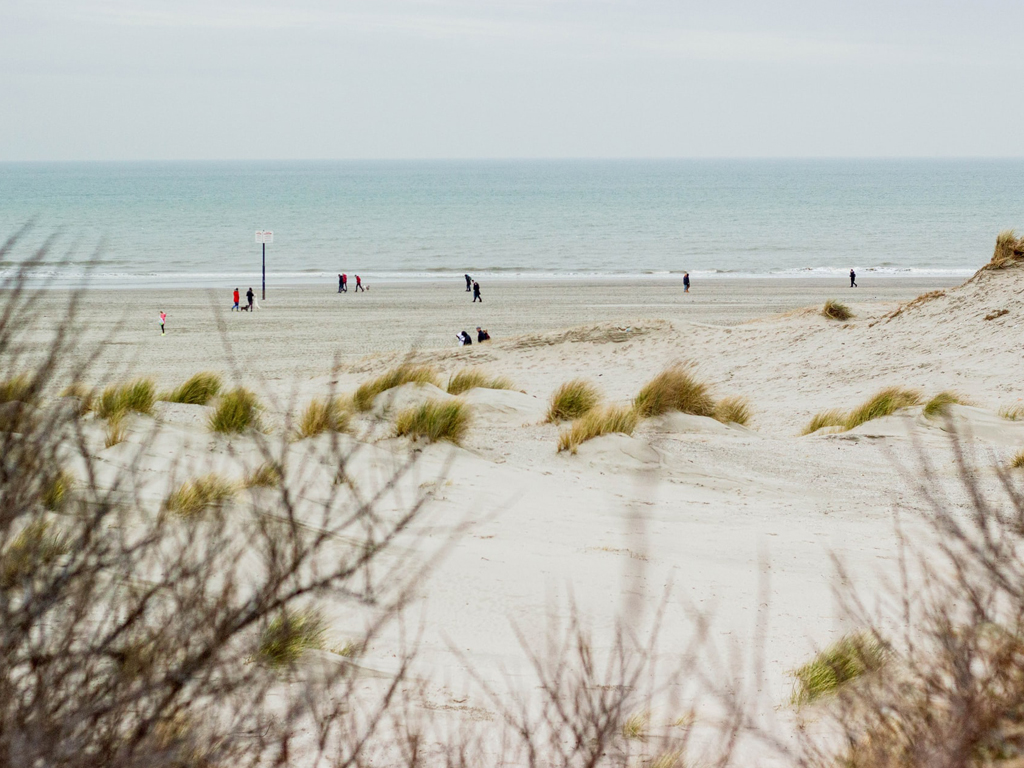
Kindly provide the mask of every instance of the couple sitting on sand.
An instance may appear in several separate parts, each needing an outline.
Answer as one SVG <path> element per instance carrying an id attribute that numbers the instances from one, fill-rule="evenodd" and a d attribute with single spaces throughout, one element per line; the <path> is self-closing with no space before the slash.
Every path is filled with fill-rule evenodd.
<path id="1" fill-rule="evenodd" d="M 461 332 L 455 336 L 463 346 L 473 344 L 472 337 L 465 331 Z M 487 331 L 478 327 L 476 328 L 477 334 L 477 341 L 480 342 L 489 341 L 491 337 Z"/>

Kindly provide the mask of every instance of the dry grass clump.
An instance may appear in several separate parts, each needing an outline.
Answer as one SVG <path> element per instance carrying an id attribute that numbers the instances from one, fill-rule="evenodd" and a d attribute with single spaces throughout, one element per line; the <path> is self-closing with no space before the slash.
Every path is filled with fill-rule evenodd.
<path id="1" fill-rule="evenodd" d="M 124 418 L 123 414 L 114 414 L 109 419 L 107 423 L 105 437 L 105 447 L 110 448 L 126 440 L 127 432 L 124 423 Z"/>
<path id="2" fill-rule="evenodd" d="M 32 378 L 26 374 L 21 373 L 0 382 L 0 403 L 17 402 L 31 402 L 34 398 L 34 386 Z"/>
<path id="3" fill-rule="evenodd" d="M 847 414 L 839 409 L 832 409 L 817 413 L 800 434 L 805 435 L 811 434 L 823 428 L 830 427 L 846 427 Z"/>
<path id="4" fill-rule="evenodd" d="M 561 384 L 552 395 L 549 406 L 547 421 L 556 422 L 580 418 L 597 406 L 601 398 L 600 393 L 594 385 L 584 379 L 575 379 Z"/>
<path id="5" fill-rule="evenodd" d="M 93 390 L 80 382 L 75 382 L 63 389 L 59 396 L 63 398 L 76 398 L 79 400 L 78 415 L 83 415 L 91 411 L 94 406 L 95 394 Z"/>
<path id="6" fill-rule="evenodd" d="M 380 393 L 407 383 L 426 383 L 438 385 L 438 376 L 436 370 L 429 366 L 418 366 L 403 364 L 388 371 L 374 380 L 362 384 L 356 391 L 353 397 L 354 406 L 359 411 L 367 411 L 372 408 L 374 400 Z"/>
<path id="7" fill-rule="evenodd" d="M 846 418 L 845 429 L 852 429 L 871 420 L 890 415 L 899 409 L 920 404 L 921 400 L 920 392 L 899 387 L 890 387 L 881 391 L 860 406 L 850 412 Z"/>
<path id="8" fill-rule="evenodd" d="M 1024 256 L 1024 237 L 1018 237 L 1013 229 L 1002 230 L 998 235 L 993 255 L 989 263 L 985 265 L 982 269 L 1001 269 L 1021 260 Z"/>
<path id="9" fill-rule="evenodd" d="M 218 475 L 211 473 L 184 483 L 169 495 L 164 504 L 165 510 L 184 518 L 194 518 L 210 510 L 218 509 L 235 497 L 238 488 L 235 484 Z"/>
<path id="10" fill-rule="evenodd" d="M 821 314 L 826 318 L 839 321 L 846 321 L 855 316 L 848 306 L 836 300 L 830 299 L 825 302 Z"/>
<path id="11" fill-rule="evenodd" d="M 225 394 L 219 399 L 216 408 L 209 421 L 209 427 L 211 431 L 227 434 L 235 434 L 244 432 L 249 429 L 259 429 L 260 425 L 259 413 L 261 406 L 255 394 L 244 387 L 237 387 Z"/>
<path id="12" fill-rule="evenodd" d="M 315 436 L 326 432 L 343 432 L 348 429 L 350 420 L 350 413 L 346 399 L 339 397 L 318 398 L 310 402 L 303 414 L 296 430 L 296 439 L 303 439 Z"/>
<path id="13" fill-rule="evenodd" d="M 568 451 L 572 454 L 576 454 L 579 446 L 584 442 L 603 435 L 619 433 L 631 435 L 638 422 L 638 415 L 633 408 L 622 406 L 607 406 L 599 409 L 594 409 L 574 421 L 570 427 L 562 431 L 559 437 L 558 451 Z"/>
<path id="14" fill-rule="evenodd" d="M 398 414 L 395 424 L 395 432 L 397 436 L 406 436 L 414 438 L 425 438 L 431 442 L 446 441 L 458 445 L 464 437 L 470 424 L 470 409 L 465 403 L 458 401 L 429 401 L 418 406 L 410 408 Z"/>
<path id="15" fill-rule="evenodd" d="M 1024 468 L 1024 450 L 1020 450 L 1009 462 L 1009 467 L 1016 469 Z"/>
<path id="16" fill-rule="evenodd" d="M 471 389 L 477 388 L 500 389 L 504 390 L 513 388 L 512 382 L 504 377 L 493 377 L 478 369 L 463 369 L 452 375 L 448 382 L 447 392 L 455 396 Z"/>
<path id="17" fill-rule="evenodd" d="M 694 377 L 689 367 L 681 364 L 675 364 L 664 370 L 642 388 L 634 400 L 634 407 L 641 416 L 646 418 L 663 414 L 670 411 L 676 411 L 701 416 L 713 417 L 715 413 L 715 403 L 708 385 Z"/>
<path id="18" fill-rule="evenodd" d="M 923 411 L 924 415 L 929 418 L 948 414 L 950 405 L 966 405 L 970 403 L 964 397 L 953 391 L 946 390 L 938 393 L 929 400 L 925 405 Z"/>
<path id="19" fill-rule="evenodd" d="M 1024 404 L 1018 403 L 1011 406 L 1007 406 L 1000 409 L 999 414 L 1001 417 L 1007 420 L 1014 421 L 1024 420 Z"/>
<path id="20" fill-rule="evenodd" d="M 262 464 L 252 471 L 246 474 L 243 482 L 244 488 L 252 488 L 256 487 L 273 488 L 280 486 L 282 479 L 280 469 L 276 466 L 268 462 Z"/>
<path id="21" fill-rule="evenodd" d="M 22 530 L 10 543 L 0 556 L 0 589 L 7 590 L 14 588 L 28 579 L 42 566 L 52 562 L 69 551 L 65 537 L 52 531 L 50 523 L 40 519 L 36 519 Z"/>
<path id="22" fill-rule="evenodd" d="M 103 418 L 121 417 L 129 412 L 135 412 L 143 414 L 150 414 L 156 399 L 154 382 L 149 379 L 137 379 L 128 383 L 111 385 L 105 388 L 99 399 L 96 409 L 97 415 Z"/>
<path id="23" fill-rule="evenodd" d="M 650 713 L 646 711 L 632 714 L 623 722 L 622 729 L 622 735 L 629 740 L 641 740 L 645 739 L 648 733 L 650 724 Z"/>
<path id="24" fill-rule="evenodd" d="M 307 649 L 323 649 L 326 630 L 326 624 L 322 616 L 314 612 L 291 613 L 286 612 L 274 618 L 261 634 L 257 651 L 257 658 L 263 663 L 275 668 L 290 666 L 296 662 Z"/>
<path id="25" fill-rule="evenodd" d="M 222 385 L 220 376 L 212 372 L 201 372 L 192 376 L 181 385 L 170 392 L 161 395 L 160 399 L 168 402 L 199 405 L 205 405 L 220 392 Z"/>
<path id="26" fill-rule="evenodd" d="M 54 476 L 46 481 L 42 491 L 41 500 L 45 508 L 54 511 L 60 510 L 69 499 L 71 490 L 75 481 L 74 475 L 61 468 Z"/>
<path id="27" fill-rule="evenodd" d="M 745 426 L 751 418 L 752 413 L 749 403 L 745 398 L 735 396 L 722 399 L 715 405 L 714 418 L 723 423 L 733 423 Z"/>
<path id="28" fill-rule="evenodd" d="M 887 660 L 888 649 L 874 634 L 856 633 L 844 637 L 818 654 L 815 658 L 792 673 L 796 680 L 796 688 L 793 695 L 793 703 L 800 705 L 811 703 L 821 698 L 835 693 L 843 685 L 868 673 L 882 668 Z"/>

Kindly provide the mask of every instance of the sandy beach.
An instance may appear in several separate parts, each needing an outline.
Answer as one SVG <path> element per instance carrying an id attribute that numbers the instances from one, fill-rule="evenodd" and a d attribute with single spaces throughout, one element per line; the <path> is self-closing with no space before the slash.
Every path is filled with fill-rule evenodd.
<path id="1" fill-rule="evenodd" d="M 955 389 L 970 406 L 954 406 L 954 421 L 982 456 L 1001 460 L 1024 445 L 1024 424 L 999 418 L 998 409 L 1021 402 L 1024 362 L 1019 351 L 1022 271 L 985 272 L 969 282 L 862 278 L 858 289 L 816 280 L 722 280 L 700 283 L 686 296 L 677 282 L 495 283 L 484 287 L 482 307 L 456 286 L 382 285 L 356 296 L 306 288 L 273 288 L 255 315 L 228 312 L 227 292 L 98 292 L 85 295 L 78 320 L 84 350 L 106 337 L 96 380 L 146 374 L 166 388 L 203 369 L 237 375 L 269 402 L 269 422 L 280 434 L 287 407 L 328 391 L 347 392 L 409 356 L 438 368 L 441 381 L 464 366 L 511 378 L 512 390 L 475 389 L 463 396 L 474 416 L 463 446 L 427 445 L 416 480 L 439 488 L 431 504 L 438 526 L 471 523 L 425 584 L 414 610 L 424 626 L 415 674 L 429 686 L 425 708 L 478 719 L 496 717 L 467 670 L 494 684 L 528 679 L 515 625 L 530 642 L 542 643 L 548 620 L 566 613 L 570 595 L 599 635 L 640 595 L 639 627 L 668 588 L 672 595 L 662 629 L 662 649 L 678 647 L 692 634 L 694 609 L 712 614 L 711 643 L 724 652 L 763 642 L 765 673 L 754 683 L 760 694 L 759 717 L 787 721 L 793 670 L 817 649 L 854 628 L 835 602 L 832 556 L 843 559 L 868 592 L 895 567 L 892 509 L 922 510 L 906 473 L 924 448 L 959 504 L 945 423 L 911 408 L 840 434 L 799 435 L 813 413 L 830 408 L 850 409 L 884 386 L 911 386 L 927 396 Z M 577 455 L 556 452 L 559 427 L 544 422 L 548 398 L 560 382 L 579 376 L 596 383 L 608 403 L 628 403 L 644 383 L 673 361 L 690 362 L 718 396 L 743 396 L 753 413 L 746 427 L 677 413 L 642 421 L 632 436 L 610 435 L 582 444 Z M 245 440 L 211 441 L 204 427 L 205 406 L 157 410 L 174 439 L 142 448 L 155 475 L 141 496 L 157 504 L 167 489 L 159 467 L 199 471 L 212 465 L 240 478 L 249 460 Z M 390 438 L 369 415 L 357 417 L 353 432 L 374 445 L 361 471 L 369 478 L 408 443 Z M 374 410 L 386 418 L 401 406 L 451 396 L 429 385 L 405 385 Z M 405 636 L 397 630 L 378 637 L 361 663 L 386 671 Z M 855 312 L 849 323 L 823 318 L 820 303 L 837 296 Z M 487 327 L 494 341 L 460 349 L 454 333 Z M 129 450 L 120 445 L 98 452 L 115 466 L 127 466 Z M 339 607 L 332 628 L 341 638 L 358 618 Z M 138 418 L 128 441 L 140 440 L 150 419 Z M 157 312 L 168 313 L 168 335 L 158 335 Z M 304 440 L 287 449 L 304 456 Z"/>

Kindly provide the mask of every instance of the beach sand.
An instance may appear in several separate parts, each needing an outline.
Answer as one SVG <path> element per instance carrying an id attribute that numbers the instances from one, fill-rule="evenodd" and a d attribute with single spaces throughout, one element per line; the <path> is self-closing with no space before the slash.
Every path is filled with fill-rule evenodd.
<path id="1" fill-rule="evenodd" d="M 662 650 L 680 648 L 692 631 L 694 609 L 713 615 L 710 641 L 722 650 L 763 648 L 760 716 L 786 720 L 792 670 L 822 646 L 855 628 L 835 603 L 832 555 L 843 559 L 867 593 L 895 567 L 894 509 L 917 513 L 925 508 L 909 479 L 923 448 L 955 504 L 960 504 L 945 422 L 924 418 L 919 406 L 841 434 L 799 435 L 812 414 L 826 408 L 850 409 L 884 386 L 918 387 L 926 396 L 951 388 L 974 404 L 953 411 L 986 467 L 1024 446 L 1024 425 L 997 417 L 999 407 L 1021 402 L 1024 358 L 1020 353 L 1024 268 L 985 273 L 957 289 L 950 280 L 877 279 L 862 275 L 860 289 L 814 279 L 702 281 L 686 296 L 677 281 L 484 284 L 482 307 L 456 285 L 374 285 L 367 294 L 339 296 L 330 289 L 272 288 L 256 315 L 228 313 L 229 302 L 201 291 L 101 292 L 86 295 L 79 321 L 87 340 L 109 336 L 100 373 L 121 378 L 145 372 L 166 387 L 201 369 L 232 370 L 276 403 L 304 401 L 328 390 L 346 392 L 410 354 L 447 374 L 474 365 L 514 381 L 514 391 L 474 390 L 466 396 L 477 417 L 462 448 L 434 445 L 423 450 L 422 480 L 439 483 L 432 513 L 441 524 L 473 523 L 427 581 L 416 609 L 425 626 L 416 671 L 429 687 L 425 706 L 434 711 L 497 715 L 472 683 L 467 664 L 491 684 L 511 678 L 529 687 L 527 667 L 513 624 L 531 643 L 542 645 L 549 618 L 566 615 L 570 594 L 602 640 L 624 607 L 640 600 L 643 626 L 667 588 L 673 590 L 662 631 Z M 543 422 L 548 397 L 558 384 L 577 375 L 594 381 L 609 402 L 627 403 L 650 377 L 674 361 L 691 361 L 717 394 L 747 397 L 754 415 L 747 427 L 680 415 L 644 421 L 633 436 L 612 435 L 584 444 L 576 457 L 556 452 L 559 427 Z M 194 442 L 191 457 L 205 467 L 211 453 L 240 475 L 245 468 L 239 452 L 210 441 L 199 419 L 170 425 Z M 362 662 L 385 670 L 402 642 L 398 631 L 379 637 Z M 817 310 L 833 296 L 849 303 L 856 315 L 849 324 L 827 320 Z M 454 333 L 486 326 L 495 341 L 459 349 Z M 409 387 L 400 394 L 409 403 L 446 394 Z M 900 303 L 943 288 L 948 291 L 897 313 Z M 404 451 L 406 442 L 387 438 L 376 445 L 383 451 Z M 334 629 L 340 636 L 354 619 L 341 610 Z M 160 338 L 156 316 L 168 312 L 168 336 Z"/>
<path id="2" fill-rule="evenodd" d="M 368 292 L 337 294 L 335 286 L 270 287 L 260 310 L 252 314 L 231 312 L 231 287 L 220 292 L 198 289 L 88 291 L 84 298 L 78 323 L 85 343 L 106 338 L 105 359 L 120 369 L 128 365 L 163 382 L 202 369 L 227 370 L 233 359 L 244 379 L 292 380 L 322 374 L 330 369 L 335 357 L 349 363 L 369 354 L 455 347 L 457 332 L 486 328 L 496 342 L 520 335 L 606 322 L 626 325 L 642 319 L 730 326 L 838 298 L 855 306 L 905 300 L 960 281 L 943 278 L 875 278 L 863 275 L 858 289 L 850 289 L 844 279 L 721 279 L 696 281 L 689 294 L 684 294 L 680 280 L 514 281 L 484 283 L 481 303 L 473 304 L 461 281 L 445 283 L 396 283 L 371 285 Z M 64 305 L 67 293 L 47 290 L 42 296 L 56 308 Z M 159 336 L 159 311 L 167 312 L 167 336 Z M 241 285 L 242 301 L 247 286 Z"/>

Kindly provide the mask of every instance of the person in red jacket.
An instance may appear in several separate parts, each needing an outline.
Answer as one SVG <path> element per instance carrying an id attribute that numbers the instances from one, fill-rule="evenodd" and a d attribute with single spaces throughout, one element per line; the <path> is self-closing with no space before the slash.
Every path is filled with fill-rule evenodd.
<path id="1" fill-rule="evenodd" d="M 240 289 L 236 288 L 233 293 L 233 303 L 232 310 L 240 310 L 240 295 L 239 290 Z"/>
<path id="2" fill-rule="evenodd" d="M 355 292 L 364 291 L 362 284 L 361 278 L 359 275 L 355 275 L 356 283 L 356 287 Z"/>

